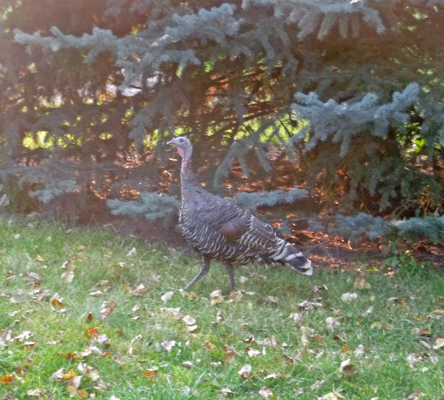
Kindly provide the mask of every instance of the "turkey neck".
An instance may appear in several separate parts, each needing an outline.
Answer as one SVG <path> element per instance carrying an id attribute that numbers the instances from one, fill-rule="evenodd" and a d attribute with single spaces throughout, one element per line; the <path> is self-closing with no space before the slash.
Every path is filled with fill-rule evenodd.
<path id="1" fill-rule="evenodd" d="M 181 171 L 180 174 L 181 180 L 181 184 L 182 204 L 183 204 L 192 198 L 195 194 L 197 189 L 202 189 L 201 185 L 194 173 L 191 167 L 191 162 L 190 160 L 192 151 L 191 147 L 185 151 L 182 157 Z"/>

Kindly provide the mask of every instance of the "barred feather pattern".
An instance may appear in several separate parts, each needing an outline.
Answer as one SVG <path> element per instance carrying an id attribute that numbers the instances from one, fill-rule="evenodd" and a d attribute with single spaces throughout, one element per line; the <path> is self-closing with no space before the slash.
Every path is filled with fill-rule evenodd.
<path id="1" fill-rule="evenodd" d="M 181 193 L 182 197 L 179 218 L 179 227 L 182 234 L 192 248 L 203 256 L 204 262 L 201 273 L 186 287 L 188 287 L 205 275 L 209 267 L 209 260 L 214 259 L 221 261 L 226 265 L 237 264 L 245 265 L 257 261 L 272 263 L 286 264 L 303 274 L 312 275 L 313 269 L 309 260 L 295 247 L 285 240 L 282 234 L 277 228 L 262 221 L 256 217 L 241 209 L 234 204 L 210 193 L 203 188 L 195 176 L 190 166 L 191 146 L 187 138 L 175 138 L 170 143 L 178 146 L 179 139 L 186 139 L 186 149 L 178 148 L 179 153 L 182 157 L 181 180 Z"/>

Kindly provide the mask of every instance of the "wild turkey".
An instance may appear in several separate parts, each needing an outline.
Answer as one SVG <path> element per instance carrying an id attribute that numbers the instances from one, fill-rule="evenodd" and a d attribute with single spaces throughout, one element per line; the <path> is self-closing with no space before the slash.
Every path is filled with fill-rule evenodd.
<path id="1" fill-rule="evenodd" d="M 309 260 L 296 248 L 286 241 L 278 229 L 262 221 L 231 203 L 206 191 L 199 183 L 190 166 L 190 160 L 192 153 L 192 146 L 190 140 L 184 137 L 177 137 L 167 143 L 175 146 L 182 159 L 181 170 L 181 204 L 179 218 L 180 231 L 192 248 L 202 255 L 202 267 L 198 275 L 184 289 L 189 290 L 193 285 L 207 274 L 212 258 L 222 262 L 229 276 L 231 292 L 235 291 L 235 284 L 232 263 L 241 264 L 247 264 L 257 260 L 267 263 L 277 263 L 286 264 L 305 275 L 312 275 L 313 269 Z"/>

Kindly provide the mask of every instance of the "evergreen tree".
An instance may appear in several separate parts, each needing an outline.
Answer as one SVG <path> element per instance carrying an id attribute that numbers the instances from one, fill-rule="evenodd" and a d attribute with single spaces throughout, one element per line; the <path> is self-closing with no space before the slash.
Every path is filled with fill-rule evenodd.
<path id="1" fill-rule="evenodd" d="M 14 179 L 31 186 L 31 194 L 45 201 L 58 194 L 73 190 L 86 192 L 105 187 L 117 194 L 139 173 L 123 168 L 135 156 L 145 159 L 144 146 L 154 147 L 157 156 L 143 167 L 148 177 L 142 187 L 159 192 L 161 171 L 166 162 L 165 143 L 175 133 L 188 134 L 196 145 L 196 166 L 209 166 L 214 173 L 214 186 L 219 188 L 236 160 L 246 175 L 252 168 L 252 155 L 266 172 L 272 171 L 268 155 L 271 146 L 284 146 L 290 158 L 305 168 L 309 190 L 322 192 L 328 203 L 340 203 L 342 212 L 363 211 L 391 213 L 398 216 L 442 212 L 444 177 L 443 59 L 444 0 L 330 0 L 293 0 L 284 2 L 275 0 L 213 1 L 106 0 L 66 2 L 47 0 L 5 0 L 2 7 L 0 69 L 2 115 L 0 119 L 2 180 L 7 183 Z M 270 202 L 277 199 L 275 192 L 270 193 Z"/>

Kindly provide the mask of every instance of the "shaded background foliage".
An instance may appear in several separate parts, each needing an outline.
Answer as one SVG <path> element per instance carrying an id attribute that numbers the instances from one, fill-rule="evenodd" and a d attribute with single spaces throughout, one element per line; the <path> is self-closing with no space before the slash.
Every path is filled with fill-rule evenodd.
<path id="1" fill-rule="evenodd" d="M 442 213 L 444 178 L 443 60 L 444 0 L 374 1 L 290 1 L 258 0 L 230 1 L 82 0 L 68 3 L 51 0 L 4 0 L 1 7 L 0 74 L 1 104 L 0 129 L 3 192 L 9 197 L 9 207 L 25 211 L 37 207 L 37 201 L 49 202 L 65 193 L 68 208 L 74 208 L 91 196 L 141 201 L 152 196 L 138 197 L 140 191 L 179 193 L 175 173 L 172 186 L 164 168 L 172 166 L 165 151 L 167 140 L 176 134 L 187 134 L 196 146 L 194 166 L 211 191 L 233 194 L 250 183 L 249 190 L 267 190 L 265 204 L 281 203 L 279 190 L 305 185 L 319 205 L 316 213 L 353 215 L 359 212 L 382 217 L 417 217 Z M 226 179 L 234 167 L 250 179 L 231 174 L 227 188 Z M 150 204 L 152 215 L 162 216 L 162 201 L 157 212 Z M 289 174 L 286 185 L 274 177 Z M 252 196 L 251 210 L 262 203 Z M 114 201 L 111 208 L 117 213 L 121 204 Z M 133 214 L 141 212 L 134 202 Z M 250 185 L 258 180 L 268 184 Z M 170 213 L 172 201 L 164 211 Z"/>

